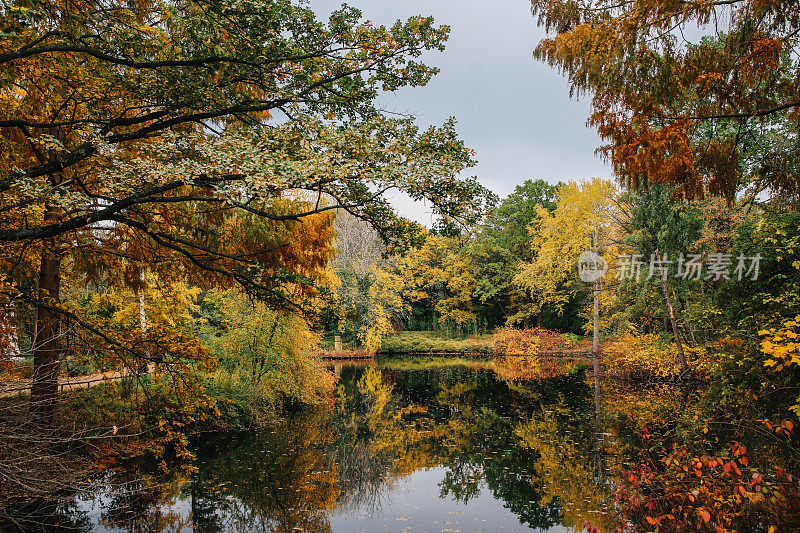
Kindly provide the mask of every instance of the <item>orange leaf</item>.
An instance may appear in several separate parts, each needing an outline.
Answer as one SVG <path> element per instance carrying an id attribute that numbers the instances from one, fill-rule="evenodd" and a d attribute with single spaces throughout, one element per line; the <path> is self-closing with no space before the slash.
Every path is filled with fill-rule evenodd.
<path id="1" fill-rule="evenodd" d="M 709 512 L 706 510 L 702 510 L 701 512 L 701 516 L 705 523 L 709 522 L 711 517 Z"/>

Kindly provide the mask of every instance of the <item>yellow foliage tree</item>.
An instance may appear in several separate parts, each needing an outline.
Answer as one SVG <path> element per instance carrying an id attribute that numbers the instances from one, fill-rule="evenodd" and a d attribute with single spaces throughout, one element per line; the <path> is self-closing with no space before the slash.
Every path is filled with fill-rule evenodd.
<path id="1" fill-rule="evenodd" d="M 437 235 L 428 235 L 423 246 L 406 254 L 398 264 L 398 271 L 407 283 L 406 294 L 411 301 L 429 300 L 438 316 L 437 321 L 441 326 L 463 331 L 474 328 L 477 318 L 473 308 L 472 295 L 475 290 L 476 281 L 469 258 L 459 253 L 459 242 L 454 238 Z"/>
<path id="2" fill-rule="evenodd" d="M 366 325 L 362 326 L 359 332 L 359 337 L 368 351 L 373 352 L 380 348 L 383 337 L 396 331 L 396 322 L 408 312 L 408 305 L 403 298 L 405 283 L 404 279 L 396 273 L 385 270 L 375 265 L 371 271 L 373 280 L 368 292 L 369 308 Z"/>
<path id="3" fill-rule="evenodd" d="M 533 243 L 535 258 L 532 262 L 523 264 L 515 277 L 515 283 L 530 293 L 534 303 L 540 310 L 544 305 L 550 304 L 560 311 L 569 299 L 582 291 L 584 287 L 577 275 L 579 259 L 582 252 L 590 251 L 602 257 L 607 265 L 612 265 L 615 255 L 614 241 L 617 228 L 618 209 L 614 200 L 619 190 L 611 181 L 595 178 L 587 181 L 563 183 L 558 190 L 558 202 L 555 210 L 551 213 L 543 207 L 537 207 L 537 213 L 542 222 L 533 228 Z M 593 285 L 596 308 L 599 300 L 601 280 L 597 280 Z M 597 323 L 597 310 L 595 310 L 595 326 Z"/>
<path id="4" fill-rule="evenodd" d="M 780 328 L 772 328 L 759 331 L 759 335 L 763 337 L 761 344 L 761 351 L 769 358 L 764 362 L 764 366 L 773 368 L 777 372 L 792 366 L 800 366 L 800 314 L 793 319 L 785 321 Z M 797 402 L 790 408 L 800 417 L 800 397 Z"/>
<path id="5" fill-rule="evenodd" d="M 223 320 L 221 335 L 209 335 L 208 346 L 220 360 L 222 369 L 215 377 L 220 384 L 234 386 L 254 391 L 257 396 L 273 400 L 281 395 L 309 403 L 319 401 L 332 387 L 330 375 L 309 355 L 319 344 L 320 334 L 312 331 L 306 318 L 296 312 L 276 310 L 235 290 L 223 291 L 214 291 L 207 297 L 220 309 Z"/>

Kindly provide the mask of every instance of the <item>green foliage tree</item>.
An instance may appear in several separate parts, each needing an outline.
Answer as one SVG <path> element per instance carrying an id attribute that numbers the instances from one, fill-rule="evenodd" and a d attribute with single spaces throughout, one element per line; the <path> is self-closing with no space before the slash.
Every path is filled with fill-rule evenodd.
<path id="1" fill-rule="evenodd" d="M 206 309 L 213 309 L 216 315 L 215 325 L 204 326 L 204 342 L 210 353 L 219 360 L 220 374 L 213 379 L 220 385 L 243 391 L 252 391 L 254 397 L 274 402 L 285 398 L 295 402 L 315 403 L 321 393 L 327 393 L 326 374 L 309 355 L 319 342 L 319 334 L 313 332 L 305 317 L 295 312 L 271 309 L 262 302 L 250 299 L 235 290 L 219 291 L 215 290 L 209 292 L 204 299 Z"/>
<path id="2" fill-rule="evenodd" d="M 624 195 L 619 203 L 625 216 L 619 221 L 627 235 L 624 240 L 629 249 L 632 261 L 641 261 L 645 265 L 637 275 L 624 277 L 621 281 L 618 294 L 628 293 L 628 297 L 624 299 L 626 307 L 632 298 L 637 303 L 626 311 L 638 317 L 652 317 L 651 309 L 661 307 L 653 305 L 653 296 L 658 293 L 652 290 L 653 283 L 659 287 L 666 309 L 666 318 L 670 324 L 683 370 L 688 369 L 683 350 L 679 322 L 679 309 L 676 309 L 674 294 L 678 269 L 681 259 L 699 239 L 703 223 L 700 212 L 696 207 L 673 201 L 674 188 L 656 185 L 649 189 Z M 702 281 L 689 279 L 681 283 L 681 301 L 698 300 L 696 294 L 702 294 Z M 687 339 L 695 339 L 693 325 L 683 323 L 684 334 Z"/>
<path id="3" fill-rule="evenodd" d="M 504 320 L 508 324 L 523 323 L 528 324 L 530 319 L 539 317 L 526 292 L 513 282 L 514 275 L 522 262 L 532 261 L 535 251 L 532 244 L 532 232 L 541 219 L 536 206 L 541 206 L 551 213 L 555 209 L 557 197 L 557 187 L 541 180 L 528 180 L 517 186 L 512 194 L 505 198 L 488 214 L 487 218 L 464 251 L 473 265 L 475 281 L 475 297 L 479 302 L 478 312 L 488 327 L 502 325 Z"/>
<path id="4" fill-rule="evenodd" d="M 374 221 L 388 241 L 405 234 L 409 225 L 397 219 L 382 194 L 395 187 L 457 217 L 471 218 L 481 187 L 473 180 L 459 180 L 454 176 L 472 163 L 470 153 L 456 137 L 453 123 L 421 132 L 410 119 L 385 119 L 373 103 L 378 91 L 425 84 L 436 71 L 415 60 L 425 50 L 442 49 L 448 28 L 434 26 L 431 18 L 415 17 L 388 28 L 363 21 L 359 11 L 348 6 L 334 12 L 324 24 L 307 7 L 293 2 L 237 1 L 126 2 L 85 0 L 68 5 L 44 0 L 11 3 L 0 12 L 4 38 L 0 52 L 0 141 L 0 189 L 2 206 L 0 223 L 5 295 L 38 309 L 33 399 L 52 415 L 58 374 L 60 328 L 66 312 L 60 302 L 62 263 L 67 256 L 75 256 L 75 265 L 98 265 L 120 256 L 155 269 L 184 272 L 198 282 L 234 284 L 277 307 L 297 304 L 284 286 L 302 284 L 326 257 L 317 247 L 293 249 L 285 242 L 269 248 L 261 246 L 263 232 L 297 232 L 300 220 L 338 207 Z M 91 326 L 72 313 L 67 317 L 81 326 Z M 282 113 L 289 120 L 278 125 L 271 117 Z M 139 279 L 133 267 L 128 280 Z"/>
<path id="5" fill-rule="evenodd" d="M 733 261 L 738 263 L 736 258 L 741 255 L 748 257 L 760 256 L 758 277 L 751 274 L 738 279 L 736 275 L 721 287 L 717 295 L 717 304 L 724 312 L 728 326 L 733 330 L 753 336 L 756 331 L 767 326 L 778 327 L 785 320 L 793 318 L 800 307 L 800 215 L 797 211 L 775 212 L 767 211 L 759 215 L 748 217 L 739 228 L 733 240 L 731 249 Z"/>

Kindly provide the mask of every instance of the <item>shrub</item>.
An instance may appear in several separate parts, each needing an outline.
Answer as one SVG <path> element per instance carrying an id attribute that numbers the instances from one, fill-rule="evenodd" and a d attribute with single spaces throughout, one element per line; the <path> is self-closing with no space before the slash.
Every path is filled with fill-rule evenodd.
<path id="1" fill-rule="evenodd" d="M 534 328 L 525 330 L 509 329 L 501 329 L 494 336 L 493 343 L 495 352 L 499 354 L 519 356 L 534 356 L 544 352 L 554 352 L 584 349 L 589 348 L 583 339 L 574 335 L 569 335 L 542 328 Z"/>
<path id="2" fill-rule="evenodd" d="M 675 344 L 665 338 L 655 334 L 636 335 L 632 334 L 626 334 L 620 339 L 603 345 L 603 362 L 609 375 L 630 379 L 641 380 L 664 378 L 680 374 Z"/>

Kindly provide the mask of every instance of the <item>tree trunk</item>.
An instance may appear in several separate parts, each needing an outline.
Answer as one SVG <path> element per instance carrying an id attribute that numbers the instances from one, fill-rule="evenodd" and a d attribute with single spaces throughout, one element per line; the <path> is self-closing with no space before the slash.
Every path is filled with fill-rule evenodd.
<path id="1" fill-rule="evenodd" d="M 593 289 L 593 341 L 592 345 L 593 363 L 593 371 L 595 376 L 595 380 L 597 380 L 600 372 L 600 364 L 599 357 L 600 353 L 599 342 L 599 280 L 595 280 L 592 285 Z"/>
<path id="2" fill-rule="evenodd" d="M 593 339 L 592 350 L 594 354 L 598 354 L 599 352 L 599 280 L 595 280 L 593 284 Z"/>
<path id="3" fill-rule="evenodd" d="M 31 389 L 31 401 L 40 415 L 40 422 L 45 425 L 50 425 L 54 422 L 57 411 L 59 359 L 60 316 L 46 307 L 40 305 L 37 309 L 36 340 L 34 347 L 34 371 Z M 55 305 L 59 302 L 61 256 L 46 248 L 42 251 L 40 271 L 38 299 L 49 306 Z"/>
<path id="4" fill-rule="evenodd" d="M 143 360 L 138 365 L 137 373 L 148 372 L 149 370 L 149 366 L 150 356 L 147 344 L 147 321 L 145 304 L 146 302 L 144 284 L 139 293 L 139 313 L 140 331 L 141 335 Z M 144 273 L 142 273 L 142 279 L 144 282 Z"/>
<path id="5" fill-rule="evenodd" d="M 144 289 L 141 289 L 139 296 L 139 315 L 140 329 L 143 342 L 145 341 L 146 337 L 147 326 L 145 304 L 145 298 Z"/>
<path id="6" fill-rule="evenodd" d="M 657 248 L 655 251 L 656 259 L 659 263 L 659 267 L 662 290 L 668 312 L 672 330 L 676 345 L 681 366 L 681 372 L 684 373 L 689 369 L 683 350 L 674 310 L 668 290 L 667 283 L 666 271 L 661 260 L 660 252 Z"/>

